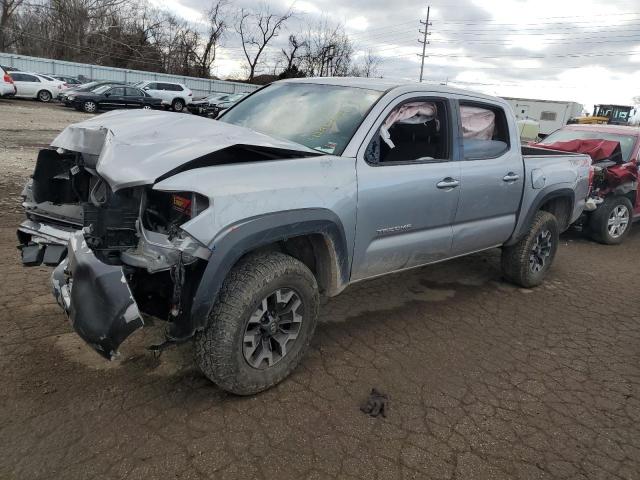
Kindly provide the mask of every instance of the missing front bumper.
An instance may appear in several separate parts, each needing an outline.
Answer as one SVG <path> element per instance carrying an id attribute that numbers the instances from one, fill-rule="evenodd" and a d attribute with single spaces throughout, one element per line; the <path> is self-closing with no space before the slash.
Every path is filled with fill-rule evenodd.
<path id="1" fill-rule="evenodd" d="M 53 272 L 51 281 L 55 298 L 68 316 L 75 331 L 84 340 L 106 359 L 113 359 L 117 354 L 117 350 L 121 343 L 135 331 L 145 325 L 121 267 L 107 265 L 99 261 L 87 246 L 81 233 L 76 233 L 71 237 L 68 247 L 68 256 Z"/>

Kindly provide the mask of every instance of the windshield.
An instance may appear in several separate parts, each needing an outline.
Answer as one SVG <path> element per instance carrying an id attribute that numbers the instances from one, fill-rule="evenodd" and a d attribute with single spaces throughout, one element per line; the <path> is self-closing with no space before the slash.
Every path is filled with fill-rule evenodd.
<path id="1" fill-rule="evenodd" d="M 597 139 L 615 141 L 619 141 L 623 159 L 626 162 L 630 161 L 629 160 L 637 137 L 632 135 L 626 135 L 607 133 L 595 131 L 585 131 L 566 129 L 561 129 L 551 134 L 538 143 L 545 145 L 548 145 L 557 142 L 564 142 L 574 140 L 578 140 Z"/>
<path id="2" fill-rule="evenodd" d="M 91 91 L 96 94 L 101 94 L 110 89 L 111 87 L 111 85 L 103 85 L 91 90 Z"/>
<path id="3" fill-rule="evenodd" d="M 363 120 L 368 111 L 384 92 L 359 88 L 339 86 L 301 83 L 276 83 L 266 87 L 237 104 L 221 117 L 220 121 L 246 127 L 262 133 L 290 140 L 325 153 L 340 155 Z"/>
<path id="4" fill-rule="evenodd" d="M 220 99 L 224 98 L 228 96 L 228 94 L 224 94 L 216 93 L 215 94 L 211 94 L 203 98 L 205 99 L 202 100 L 209 100 L 207 101 L 213 100 Z"/>
<path id="5" fill-rule="evenodd" d="M 223 100 L 227 102 L 231 102 L 236 101 L 247 95 L 243 93 L 238 93 L 240 94 L 233 94 L 226 97 Z"/>

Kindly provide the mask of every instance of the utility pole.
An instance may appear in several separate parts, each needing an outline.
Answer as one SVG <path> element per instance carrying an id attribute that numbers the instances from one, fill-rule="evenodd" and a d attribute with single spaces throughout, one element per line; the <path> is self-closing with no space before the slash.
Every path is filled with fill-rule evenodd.
<path id="1" fill-rule="evenodd" d="M 420 73 L 419 82 L 422 82 L 423 78 L 424 63 L 426 55 L 426 45 L 429 44 L 428 39 L 428 35 L 432 34 L 427 30 L 431 24 L 429 20 L 430 12 L 430 6 L 427 6 L 427 12 L 426 21 L 420 20 L 420 24 L 424 25 L 424 31 L 419 29 L 419 33 L 422 33 L 424 36 L 422 40 L 419 39 L 418 42 L 422 44 L 422 55 L 418 54 L 419 57 L 421 57 L 421 66 Z"/>

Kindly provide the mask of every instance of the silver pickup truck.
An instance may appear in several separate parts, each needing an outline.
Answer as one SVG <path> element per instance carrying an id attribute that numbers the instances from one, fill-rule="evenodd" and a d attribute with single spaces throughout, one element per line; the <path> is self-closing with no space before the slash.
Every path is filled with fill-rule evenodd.
<path id="1" fill-rule="evenodd" d="M 67 127 L 38 158 L 33 178 L 23 193 L 27 218 L 18 231 L 25 264 L 58 264 L 52 276 L 54 294 L 80 336 L 106 358 L 113 359 L 121 342 L 144 324 L 143 314 L 167 320 L 167 344 L 195 339 L 196 361 L 206 376 L 222 388 L 238 394 L 253 394 L 281 382 L 301 360 L 316 326 L 320 295 L 335 296 L 352 283 L 501 246 L 504 277 L 515 284 L 531 288 L 542 282 L 556 255 L 559 234 L 581 215 L 588 192 L 591 160 L 587 156 L 521 147 L 512 110 L 502 99 L 445 87 L 371 79 L 298 79 L 273 83 L 252 94 L 214 121 L 194 116 L 156 111 L 112 112 Z"/>

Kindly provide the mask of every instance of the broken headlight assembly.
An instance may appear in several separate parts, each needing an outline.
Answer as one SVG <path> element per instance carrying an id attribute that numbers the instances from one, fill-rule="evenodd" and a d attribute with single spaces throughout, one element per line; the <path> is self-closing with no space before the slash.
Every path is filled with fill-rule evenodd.
<path id="1" fill-rule="evenodd" d="M 208 198 L 200 194 L 192 192 L 166 192 L 153 190 L 149 190 L 146 196 L 146 200 L 144 208 L 142 212 L 142 220 L 144 228 L 151 231 L 167 235 L 171 239 L 175 238 L 184 233 L 180 228 L 180 226 L 196 217 L 210 206 Z"/>
<path id="2" fill-rule="evenodd" d="M 186 265 L 193 263 L 198 259 L 207 260 L 210 255 L 210 250 L 184 231 L 181 227 L 185 224 L 199 215 L 209 207 L 209 200 L 205 196 L 192 192 L 166 192 L 147 189 L 143 197 L 139 219 L 136 226 L 137 234 L 139 238 L 135 247 L 127 249 L 120 254 L 122 262 L 130 266 L 142 268 L 152 273 L 168 270 L 179 263 Z"/>

